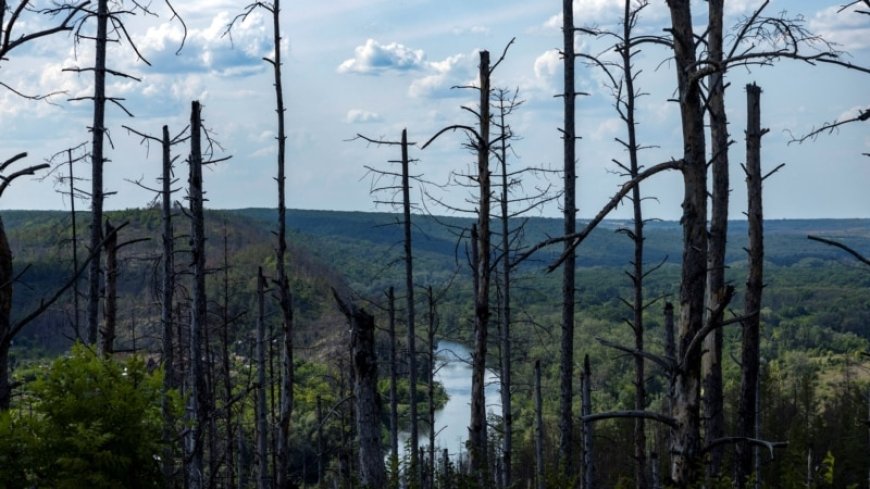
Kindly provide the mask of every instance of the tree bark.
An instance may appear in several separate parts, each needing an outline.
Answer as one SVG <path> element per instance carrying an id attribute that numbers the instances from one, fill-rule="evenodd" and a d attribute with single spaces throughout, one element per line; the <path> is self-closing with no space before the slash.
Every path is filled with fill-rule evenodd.
<path id="1" fill-rule="evenodd" d="M 105 244 L 106 258 L 106 280 L 104 310 L 104 321 L 99 340 L 99 349 L 100 355 L 106 358 L 110 358 L 114 352 L 114 341 L 116 336 L 117 322 L 117 277 L 118 273 L 117 254 L 117 236 L 114 232 L 115 229 L 107 219 L 105 225 L 105 235 L 109 237 Z"/>
<path id="2" fill-rule="evenodd" d="M 188 386 L 189 392 L 188 414 L 190 421 L 186 442 L 188 463 L 187 476 L 189 489 L 199 489 L 203 487 L 202 459 L 203 455 L 203 444 L 202 425 L 207 419 L 207 410 L 208 400 L 202 363 L 202 331 L 207 325 L 207 302 L 205 292 L 205 247 L 201 140 L 201 109 L 199 101 L 194 101 L 192 105 L 191 118 L 191 152 L 189 160 L 190 171 L 189 182 L 189 202 L 191 218 L 192 259 L 191 272 L 193 279 L 190 330 L 190 361 Z"/>
<path id="3" fill-rule="evenodd" d="M 689 0 L 667 0 L 671 15 L 675 65 L 677 76 L 683 136 L 683 158 L 682 171 L 684 183 L 683 215 L 681 220 L 683 227 L 683 246 L 680 294 L 680 315 L 678 327 L 677 356 L 683 363 L 674 376 L 674 416 L 678 422 L 671 441 L 672 462 L 671 477 L 678 487 L 686 487 L 698 481 L 701 464 L 700 413 L 701 356 L 699 350 L 687 351 L 692 341 L 704 325 L 704 306 L 707 259 L 707 202 L 705 136 L 703 109 L 698 83 L 690 79 L 696 65 L 695 41 Z"/>
<path id="4" fill-rule="evenodd" d="M 572 442 L 573 424 L 573 382 L 574 338 L 575 286 L 575 253 L 570 242 L 566 240 L 565 245 L 566 258 L 563 264 L 561 344 L 560 355 L 559 464 L 566 481 L 573 473 L 573 446 Z M 576 99 L 575 86 L 575 66 L 573 4 L 573 0 L 563 0 L 563 19 L 564 103 L 563 139 L 564 147 L 564 235 L 573 235 L 576 230 L 576 162 L 575 103 Z"/>
<path id="5" fill-rule="evenodd" d="M 96 346 L 99 324 L 99 312 L 101 269 L 101 261 L 99 245 L 102 241 L 103 191 L 104 138 L 105 130 L 105 101 L 106 55 L 108 14 L 108 0 L 97 0 L 97 31 L 95 41 L 94 94 L 94 115 L 91 129 L 92 137 L 91 217 L 90 232 L 90 252 L 95 255 L 90 263 L 89 271 L 88 316 L 88 343 Z"/>
<path id="6" fill-rule="evenodd" d="M 475 294 L 474 345 L 472 372 L 471 411 L 469 433 L 471 469 L 477 477 L 482 487 L 490 485 L 487 473 L 487 441 L 486 430 L 485 381 L 488 324 L 490 317 L 489 295 L 491 271 L 490 266 L 490 210 L 491 192 L 489 163 L 490 149 L 490 53 L 484 50 L 479 53 L 480 57 L 479 75 L 480 81 L 479 133 L 480 137 L 477 143 L 478 166 L 477 177 L 479 187 L 477 233 L 477 260 L 475 272 L 477 279 Z"/>
<path id="7" fill-rule="evenodd" d="M 374 317 L 352 303 L 344 304 L 336 293 L 336 299 L 341 309 L 347 317 L 351 327 L 351 349 L 353 360 L 354 386 L 353 391 L 355 399 L 356 424 L 359 446 L 359 455 L 360 483 L 363 488 L 376 489 L 384 488 L 387 480 L 383 462 L 384 458 L 381 444 L 380 401 L 377 388 L 377 358 L 375 352 L 374 332 L 375 328 Z"/>
<path id="8" fill-rule="evenodd" d="M 746 140 L 747 162 L 745 167 L 748 199 L 749 257 L 744 314 L 748 317 L 743 322 L 743 340 L 741 356 L 741 379 L 738 412 L 740 435 L 750 438 L 757 438 L 756 427 L 756 400 L 759 371 L 760 327 L 760 314 L 763 285 L 763 262 L 764 254 L 763 231 L 762 180 L 760 155 L 761 139 L 765 131 L 761 129 L 760 114 L 760 101 L 761 89 L 756 84 L 747 85 L 747 110 L 748 118 Z M 745 487 L 753 467 L 752 448 L 747 442 L 736 445 L 737 470 L 735 478 L 739 488 Z"/>
<path id="9" fill-rule="evenodd" d="M 727 233 L 729 197 L 729 160 L 728 156 L 729 138 L 724 97 L 725 93 L 724 74 L 716 71 L 709 78 L 709 94 L 708 98 L 712 157 L 712 204 L 710 228 L 706 298 L 707 324 L 721 324 L 722 315 L 709 313 L 715 310 L 725 310 L 717 307 L 725 296 L 725 260 Z M 722 367 L 722 355 L 723 333 L 721 327 L 717 327 L 705 339 L 702 361 L 704 404 L 705 436 L 708 442 L 725 436 Z M 711 63 L 721 63 L 723 56 L 723 0 L 709 0 L 708 58 Z M 717 447 L 711 450 L 708 472 L 711 477 L 717 476 L 721 470 L 723 447 Z"/>

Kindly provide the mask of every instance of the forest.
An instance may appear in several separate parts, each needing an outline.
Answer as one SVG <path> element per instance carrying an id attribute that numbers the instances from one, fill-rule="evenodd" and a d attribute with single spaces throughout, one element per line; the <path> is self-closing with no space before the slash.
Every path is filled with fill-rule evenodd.
<path id="1" fill-rule="evenodd" d="M 521 88 L 501 85 L 500 70 L 510 63 L 517 36 L 476 51 L 474 80 L 451 88 L 464 93 L 451 121 L 426 136 L 356 134 L 341 142 L 357 151 L 354 162 L 367 176 L 374 212 L 307 210 L 288 189 L 295 161 L 288 120 L 294 118 L 284 69 L 289 55 L 282 23 L 296 8 L 276 0 L 239 4 L 220 30 L 229 39 L 255 17 L 266 19 L 270 51 L 258 61 L 267 68 L 273 105 L 256 109 L 274 115 L 274 156 L 270 206 L 229 209 L 208 197 L 209 178 L 224 165 L 244 164 L 212 126 L 209 104 L 188 100 L 184 127 L 139 128 L 116 81 L 142 83 L 115 58 L 119 49 L 151 68 L 130 18 L 160 18 L 179 29 L 178 54 L 192 35 L 183 4 L 132 0 L 0 0 L 0 67 L 58 36 L 94 55 L 90 63 L 63 70 L 94 79 L 88 93 L 70 94 L 66 102 L 88 106 L 87 143 L 61 149 L 36 164 L 27 146 L 0 157 L 0 441 L 0 489 L 37 487 L 538 489 L 555 488 L 870 488 L 870 221 L 859 206 L 855 219 L 765 219 L 764 183 L 781 177 L 785 162 L 763 158 L 762 143 L 770 131 L 762 108 L 766 86 L 730 87 L 729 75 L 793 63 L 867 77 L 870 66 L 813 31 L 802 14 L 775 10 L 764 0 L 728 26 L 725 0 L 613 0 L 614 25 L 586 25 L 577 1 L 563 0 L 558 18 L 561 122 L 549 143 L 562 151 L 559 166 L 530 165 L 518 155 L 527 101 Z M 619 127 L 609 164 L 621 182 L 606 201 L 580 215 L 577 182 L 584 182 L 584 100 L 604 95 Z M 666 103 L 677 106 L 679 145 L 642 140 L 643 110 L 648 50 L 673 80 Z M 140 207 L 121 209 L 106 202 L 122 190 L 106 186 L 113 158 L 137 158 L 117 150 L 119 138 L 133 139 L 162 164 L 125 177 L 125 185 L 151 195 Z M 870 107 L 855 93 L 856 111 L 792 134 L 790 143 L 808 146 L 870 120 Z M 10 210 L 8 191 L 32 178 L 63 198 L 65 210 Z M 651 218 L 649 184 L 666 174 L 680 181 L 679 221 Z M 451 169 L 446 183 L 436 183 L 421 164 L 452 144 L 471 162 Z M 0 87 L 37 108 L 64 95 L 11 83 L 3 70 Z M 835 11 L 859 24 L 870 18 L 870 0 L 858 0 Z M 656 8 L 668 11 L 664 31 L 646 29 L 648 14 Z M 577 77 L 592 72 L 600 90 L 591 95 Z"/>

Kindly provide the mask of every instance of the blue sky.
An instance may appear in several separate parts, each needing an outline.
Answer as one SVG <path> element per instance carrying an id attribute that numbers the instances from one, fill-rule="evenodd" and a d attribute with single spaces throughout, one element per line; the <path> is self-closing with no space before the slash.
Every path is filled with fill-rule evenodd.
<path id="1" fill-rule="evenodd" d="M 526 102 L 514 117 L 516 165 L 558 168 L 561 164 L 561 102 L 558 98 L 562 64 L 554 50 L 561 44 L 560 2 L 517 0 L 301 0 L 285 3 L 282 16 L 285 54 L 284 74 L 288 129 L 288 206 L 298 209 L 389 210 L 374 206 L 365 165 L 384 167 L 396 151 L 346 141 L 358 133 L 395 140 L 406 126 L 412 141 L 424 141 L 446 124 L 470 122 L 460 105 L 473 103 L 473 93 L 449 88 L 475 81 L 478 49 L 500 53 L 512 36 L 517 39 L 494 76 L 493 85 L 515 89 Z M 117 191 L 107 202 L 109 208 L 142 207 L 153 198 L 127 180 L 154 182 L 159 172 L 158 148 L 147 148 L 121 128 L 121 123 L 158 135 L 162 123 L 177 131 L 185 126 L 191 99 L 202 100 L 207 125 L 232 159 L 209 170 L 204 177 L 211 208 L 275 206 L 275 124 L 271 72 L 261 58 L 271 54 L 271 26 L 264 15 L 254 15 L 234 32 L 232 44 L 223 34 L 226 23 L 239 11 L 239 2 L 224 0 L 187 0 L 176 3 L 190 30 L 185 48 L 176 56 L 182 28 L 155 2 L 160 18 L 138 16 L 130 19 L 129 30 L 152 67 L 135 62 L 128 47 L 115 46 L 110 53 L 110 65 L 141 77 L 142 83 L 112 80 L 109 94 L 124 98 L 135 119 L 110 106 L 107 117 L 112 141 L 106 173 L 106 190 Z M 729 74 L 728 106 L 732 140 L 732 216 L 739 219 L 746 203 L 741 163 L 744 159 L 745 84 L 755 81 L 764 88 L 762 121 L 771 131 L 764 141 L 763 164 L 768 169 L 785 162 L 787 166 L 766 182 L 765 207 L 768 218 L 870 217 L 870 157 L 870 125 L 854 124 L 804 145 L 787 144 L 791 136 L 867 107 L 868 74 L 785 61 L 771 68 L 738 69 Z M 89 139 L 90 103 L 65 100 L 90 92 L 91 77 L 62 72 L 62 68 L 92 64 L 92 48 L 62 35 L 15 53 L 0 65 L 2 81 L 25 92 L 67 91 L 54 99 L 55 105 L 18 99 L 8 92 L 0 92 L 0 144 L 7 157 L 28 150 L 32 164 Z M 611 159 L 625 156 L 613 139 L 624 135 L 600 72 L 578 65 L 578 87 L 591 94 L 578 102 L 578 194 L 581 217 L 593 216 L 621 182 Z M 646 165 L 680 156 L 679 111 L 668 99 L 673 95 L 674 75 L 665 51 L 649 46 L 637 60 L 643 71 L 638 84 L 649 94 L 640 101 L 639 134 L 642 143 L 656 147 L 641 154 Z M 841 2 L 811 0 L 772 0 L 767 12 L 801 14 L 809 27 L 851 53 L 851 61 L 870 66 L 870 16 L 836 11 Z M 446 182 L 451 172 L 464 170 L 473 159 L 457 136 L 442 138 L 424 151 L 413 151 L 418 172 L 433 182 Z M 3 197 L 0 208 L 64 209 L 69 206 L 47 181 L 18 181 Z M 658 175 L 644 187 L 647 216 L 678 219 L 683 189 L 678 175 Z M 620 19 L 622 0 L 575 0 L 577 24 L 610 28 Z M 668 19 L 664 0 L 654 0 L 641 18 L 639 30 L 660 33 Z M 726 25 L 732 25 L 762 3 L 754 0 L 728 0 Z M 601 53 L 604 45 L 578 36 L 577 46 L 586 52 Z M 459 188 L 443 198 L 460 204 L 466 195 Z M 697 23 L 702 25 L 706 3 L 697 2 Z M 612 217 L 630 217 L 628 205 L 620 207 Z M 556 217 L 560 209 L 553 203 L 542 214 Z M 432 212 L 447 213 L 433 204 Z"/>

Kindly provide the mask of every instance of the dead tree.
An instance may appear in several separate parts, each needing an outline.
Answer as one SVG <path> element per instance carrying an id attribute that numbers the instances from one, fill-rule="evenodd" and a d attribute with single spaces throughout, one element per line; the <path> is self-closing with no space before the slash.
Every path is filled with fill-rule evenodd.
<path id="1" fill-rule="evenodd" d="M 280 21 L 281 5 L 280 0 L 273 0 L 269 2 L 259 1 L 250 3 L 226 28 L 225 35 L 231 35 L 233 27 L 239 22 L 243 21 L 255 10 L 264 9 L 272 19 L 272 43 L 274 58 L 263 58 L 272 67 L 276 102 L 275 109 L 277 117 L 277 162 L 278 212 L 275 280 L 282 321 L 281 397 L 278 418 L 276 485 L 279 489 L 286 489 L 292 486 L 289 478 L 290 422 L 293 405 L 293 306 L 286 266 L 286 254 L 287 250 L 286 231 L 285 164 L 286 150 L 285 109 L 281 68 L 282 64 L 281 28 Z"/>
<path id="2" fill-rule="evenodd" d="M 116 334 L 117 308 L 117 294 L 118 260 L 117 256 L 118 248 L 117 234 L 113 233 L 114 228 L 107 218 L 105 225 L 106 230 L 105 235 L 107 236 L 112 235 L 113 237 L 107 241 L 105 246 L 106 256 L 106 278 L 104 312 L 104 320 L 99 339 L 99 350 L 101 355 L 105 357 L 111 357 L 114 352 L 114 342 Z"/>
<path id="3" fill-rule="evenodd" d="M 714 72 L 708 80 L 708 110 L 710 126 L 710 145 L 712 173 L 711 214 L 709 233 L 706 297 L 707 322 L 714 330 L 705 340 L 705 352 L 702 358 L 703 392 L 705 435 L 708 441 L 724 437 L 725 427 L 722 364 L 723 330 L 718 325 L 722 320 L 721 315 L 710 314 L 723 299 L 725 291 L 725 261 L 727 234 L 729 194 L 729 160 L 728 156 L 729 138 L 725 105 L 725 85 L 723 72 Z M 707 36 L 708 58 L 711 63 L 721 63 L 723 58 L 723 38 L 724 0 L 712 0 L 708 2 L 709 20 Z M 708 473 L 712 478 L 721 471 L 722 448 L 712 449 Z"/>
<path id="4" fill-rule="evenodd" d="M 190 426 L 187 432 L 185 443 L 185 450 L 187 482 L 191 489 L 202 489 L 204 480 L 202 467 L 203 447 L 202 424 L 206 422 L 208 401 L 202 363 L 202 330 L 207 327 L 207 304 L 205 292 L 205 243 L 202 170 L 203 158 L 201 141 L 202 131 L 201 107 L 199 101 L 194 101 L 192 105 L 190 125 L 191 129 L 191 147 L 188 161 L 190 169 L 188 195 L 191 219 L 191 248 L 192 258 L 190 267 L 193 278 L 191 315 L 189 336 L 190 348 L 190 360 L 188 384 L 189 400 L 187 409 Z"/>
<path id="5" fill-rule="evenodd" d="M 744 307 L 744 314 L 748 317 L 743 322 L 741 361 L 741 379 L 738 412 L 740 436 L 749 439 L 760 439 L 759 435 L 756 431 L 756 397 L 758 393 L 760 353 L 760 314 L 763 285 L 763 262 L 764 256 L 762 190 L 763 175 L 761 169 L 761 138 L 769 130 L 761 128 L 760 113 L 760 102 L 761 88 L 754 84 L 746 85 L 747 95 L 747 104 L 746 161 L 745 170 L 748 196 L 749 258 Z M 744 487 L 753 470 L 753 461 L 752 450 L 748 443 L 739 443 L 736 447 L 736 481 L 739 487 Z"/>
<path id="6" fill-rule="evenodd" d="M 560 360 L 559 462 L 563 477 L 566 481 L 573 473 L 573 446 L 572 442 L 573 424 L 573 389 L 575 286 L 575 277 L 576 263 L 574 250 L 566 240 L 564 244 L 564 253 L 562 289 L 562 310 Z M 576 155 L 575 106 L 577 94 L 575 90 L 575 64 L 574 41 L 575 34 L 574 21 L 573 0 L 563 0 L 563 40 L 564 88 L 563 94 L 564 114 L 562 137 L 564 144 L 564 175 L 564 235 L 573 235 L 576 231 Z"/>
<path id="7" fill-rule="evenodd" d="M 589 356 L 585 354 L 583 370 L 581 377 L 582 400 L 581 415 L 583 416 L 582 433 L 583 489 L 591 489 L 595 487 L 594 453 L 593 450 L 593 428 L 592 421 L 588 417 L 592 414 L 591 391 L 591 372 Z"/>
<path id="8" fill-rule="evenodd" d="M 359 444 L 359 479 L 361 486 L 374 489 L 385 487 L 387 481 L 381 442 L 380 419 L 380 400 L 377 387 L 377 360 L 375 352 L 374 332 L 375 328 L 374 317 L 355 305 L 342 300 L 333 288 L 333 294 L 338 305 L 349 321 L 351 329 L 351 350 L 353 361 L 354 384 L 353 391 L 355 400 L 356 425 Z"/>
<path id="9" fill-rule="evenodd" d="M 411 180 L 420 182 L 420 176 L 410 174 L 410 164 L 415 161 L 409 157 L 409 148 L 417 143 L 407 141 L 407 129 L 403 129 L 400 141 L 391 141 L 380 139 L 374 139 L 358 134 L 355 139 L 361 139 L 371 144 L 400 147 L 401 159 L 389 161 L 400 165 L 401 169 L 399 173 L 366 167 L 375 177 L 371 190 L 372 194 L 387 191 L 395 192 L 397 188 L 401 193 L 401 200 L 397 202 L 391 198 L 387 200 L 376 200 L 377 204 L 400 205 L 402 212 L 403 246 L 405 271 L 406 309 L 409 379 L 409 417 L 410 467 L 408 472 L 411 476 L 411 480 L 419 484 L 422 467 L 418 457 L 419 435 L 419 418 L 417 402 L 417 391 L 418 377 L 416 339 L 416 306 L 414 289 L 413 264 L 412 224 L 411 215 L 412 204 L 410 196 Z M 381 177 L 390 177 L 399 181 L 394 184 L 380 185 Z"/>
<path id="10" fill-rule="evenodd" d="M 485 50 L 480 51 L 479 86 L 462 87 L 478 90 L 479 104 L 476 110 L 466 107 L 476 117 L 476 127 L 459 124 L 448 126 L 440 130 L 424 145 L 423 150 L 436 139 L 447 132 L 462 131 L 469 139 L 467 146 L 474 150 L 477 156 L 477 166 L 475 174 L 468 176 L 476 185 L 479 191 L 475 201 L 477 221 L 472 230 L 472 244 L 474 289 L 474 350 L 472 356 L 471 412 L 469 431 L 469 460 L 471 469 L 482 487 L 490 485 L 487 462 L 486 412 L 484 386 L 489 321 L 491 314 L 489 300 L 492 270 L 491 261 L 491 239 L 490 220 L 492 191 L 490 163 L 490 156 L 496 140 L 491 139 L 490 134 L 492 120 L 490 107 L 491 95 L 491 77 L 493 72 L 503 60 L 513 40 L 511 40 L 498 60 L 491 65 L 489 52 Z"/>
<path id="11" fill-rule="evenodd" d="M 398 374 L 395 320 L 395 301 L 394 288 L 390 287 L 387 294 L 388 302 L 388 328 L 390 347 L 390 437 L 391 443 L 390 474 L 392 481 L 398 481 L 399 446 L 398 441 L 398 433 L 399 429 L 398 420 L 398 403 L 397 382 Z"/>

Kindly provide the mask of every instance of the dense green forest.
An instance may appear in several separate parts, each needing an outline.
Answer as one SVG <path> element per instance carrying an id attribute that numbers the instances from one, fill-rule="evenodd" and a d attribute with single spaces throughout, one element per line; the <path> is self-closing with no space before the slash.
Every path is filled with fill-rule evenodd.
<path id="1" fill-rule="evenodd" d="M 805 485 L 807 449 L 821 458 L 812 471 L 821 482 L 829 471 L 833 488 L 860 483 L 868 447 L 863 421 L 867 413 L 866 393 L 870 387 L 870 363 L 862 353 L 870 350 L 870 275 L 864 267 L 838 250 L 805 239 L 808 233 L 835 236 L 859 250 L 870 247 L 867 220 L 771 221 L 767 228 L 767 283 L 762 335 L 763 433 L 767 439 L 791 441 L 772 461 L 765 460 L 765 478 L 784 481 L 780 488 Z M 385 289 L 401 280 L 398 215 L 294 210 L 288 212 L 293 295 L 297 313 L 297 357 L 295 466 L 312 485 L 317 479 L 317 400 L 331 408 L 347 395 L 346 320 L 338 314 L 329 289 L 335 287 L 374 301 L 381 359 L 387 359 Z M 632 406 L 631 362 L 595 339 L 628 344 L 631 334 L 625 323 L 631 312 L 622 301 L 632 288 L 624 272 L 629 240 L 615 231 L 626 223 L 608 221 L 590 236 L 589 254 L 581 254 L 578 269 L 577 355 L 589 355 L 593 363 L 594 404 L 620 410 Z M 209 288 L 217 315 L 226 307 L 232 320 L 229 333 L 238 393 L 251 389 L 252 325 L 255 299 L 251 278 L 257 267 L 274 259 L 267 240 L 275 210 L 209 211 L 208 215 Z M 532 363 L 542 359 L 545 421 L 554 431 L 547 430 L 548 451 L 555 449 L 558 312 L 558 278 L 546 272 L 541 262 L 524 265 L 517 277 L 514 371 L 517 396 L 517 439 L 532 440 Z M 131 210 L 107 214 L 113 222 L 129 222 L 124 238 L 152 238 L 125 250 L 120 280 L 124 310 L 117 342 L 122 357 L 135 351 L 156 360 L 160 319 L 154 287 L 159 218 L 157 210 Z M 53 290 L 71 274 L 70 215 L 62 212 L 6 211 L 3 218 L 18 268 L 25 271 L 16 287 L 14 311 L 29 311 L 46 291 Z M 470 344 L 472 331 L 465 247 L 438 218 L 419 216 L 414 232 L 417 284 L 438 287 L 449 284 L 438 305 L 442 326 L 437 337 Z M 69 296 L 21 333 L 12 350 L 13 379 L 27 382 L 42 378 L 42 369 L 76 340 Z M 666 262 L 646 283 L 648 296 L 661 299 L 646 312 L 650 351 L 662 352 L 664 340 L 662 308 L 675 295 L 679 274 L 678 223 L 661 222 L 650 228 L 647 245 Z M 619 447 L 631 439 L 630 424 L 613 420 L 596 431 L 598 474 L 605 488 L 626 483 L 633 462 Z M 331 477 L 341 477 L 341 464 L 353 464 L 346 454 L 350 411 L 325 423 L 323 469 Z M 735 284 L 744 281 L 745 267 L 741 246 L 745 224 L 737 221 L 730 226 L 728 264 Z M 733 379 L 738 375 L 739 328 L 726 331 L 728 351 L 724 375 Z M 652 408 L 664 409 L 667 385 L 663 372 L 652 371 L 648 382 Z M 528 223 L 531 242 L 559 228 L 557 219 L 532 218 Z M 238 405 L 239 427 L 244 433 L 254 431 L 251 405 Z M 15 402 L 19 409 L 39 409 L 41 395 L 59 395 L 42 390 Z M 534 454 L 524 446 L 517 454 L 522 466 L 532 467 Z M 388 399 L 388 366 L 385 360 L 381 363 L 381 390 Z M 666 431 L 656 430 L 654 448 L 664 454 Z M 726 398 L 735 403 L 737 383 L 726 384 Z M 211 344 L 219 346 L 220 320 L 216 319 Z M 221 304 L 225 277 L 228 285 L 228 304 Z M 447 394 L 440 388 L 436 405 L 443 405 Z M 461 227 L 471 223 L 455 217 L 450 224 Z M 87 362 L 80 350 L 70 362 Z M 401 405 L 401 418 L 407 417 L 407 403 Z M 407 400 L 407 381 L 399 392 Z M 499 353 L 493 341 L 493 365 Z M 390 426 L 384 417 L 384 437 Z M 742 307 L 739 295 L 732 306 Z M 84 460 L 97 455 L 82 452 Z M 88 222 L 83 212 L 79 225 Z M 421 385 L 420 399 L 427 399 Z"/>

